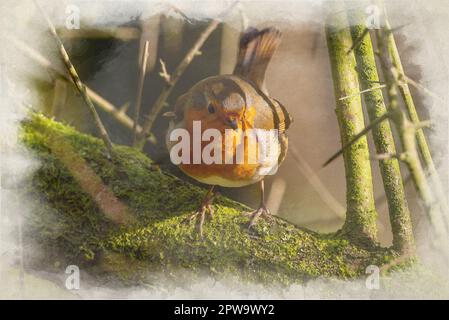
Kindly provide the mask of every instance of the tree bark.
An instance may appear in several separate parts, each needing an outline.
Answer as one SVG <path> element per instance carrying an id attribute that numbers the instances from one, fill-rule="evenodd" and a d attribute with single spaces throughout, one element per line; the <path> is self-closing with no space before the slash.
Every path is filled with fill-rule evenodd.
<path id="1" fill-rule="evenodd" d="M 326 24 L 326 35 L 332 73 L 336 103 L 336 112 L 340 129 L 341 141 L 343 146 L 365 127 L 361 99 L 358 93 L 359 89 L 358 77 L 355 69 L 356 63 L 353 52 L 348 52 L 352 45 L 352 40 L 343 4 L 339 2 L 333 2 L 333 7 Z M 350 233 L 358 239 L 359 243 L 366 245 L 371 245 L 375 243 L 377 230 L 376 223 L 377 214 L 374 202 L 373 188 L 368 145 L 366 137 L 362 137 L 343 152 L 346 177 L 346 192 L 347 210 L 345 223 L 341 231 L 344 235 Z M 341 97 L 349 97 L 344 99 Z"/>
<path id="2" fill-rule="evenodd" d="M 357 12 L 350 12 L 348 16 L 351 24 L 351 31 L 353 42 L 358 44 L 354 49 L 360 83 L 360 90 L 367 90 L 363 95 L 365 105 L 370 122 L 374 121 L 387 113 L 381 88 L 378 87 L 379 80 L 370 33 L 366 31 L 366 27 L 363 23 L 363 15 Z M 398 160 L 392 157 L 378 161 L 388 205 L 393 236 L 393 248 L 402 254 L 409 254 L 414 252 L 414 241 L 410 214 L 406 198 Z M 386 120 L 380 123 L 372 129 L 373 138 L 377 154 L 396 154 L 396 150 L 394 140 L 389 121 Z"/>

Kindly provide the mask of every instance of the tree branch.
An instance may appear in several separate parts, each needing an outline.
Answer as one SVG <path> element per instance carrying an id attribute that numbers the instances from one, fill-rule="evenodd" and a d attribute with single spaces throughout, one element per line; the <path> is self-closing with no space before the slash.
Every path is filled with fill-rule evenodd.
<path id="1" fill-rule="evenodd" d="M 154 122 L 164 106 L 173 88 L 186 69 L 194 58 L 198 53 L 205 42 L 212 33 L 218 26 L 220 22 L 217 20 L 212 20 L 196 41 L 192 47 L 170 77 L 170 82 L 166 82 L 164 87 L 146 117 L 141 132 L 138 136 L 136 146 L 139 150 L 143 149 L 145 142 L 145 138 L 150 132 L 154 123 Z"/>
<path id="2" fill-rule="evenodd" d="M 106 147 L 108 157 L 110 158 L 113 151 L 113 147 L 108 134 L 88 94 L 85 86 L 82 82 L 77 73 L 75 68 L 71 62 L 67 52 L 62 42 L 57 34 L 54 26 L 45 12 L 38 2 L 39 1 L 35 0 L 36 5 L 42 14 L 47 23 L 51 33 L 53 36 L 56 42 L 63 61 L 66 67 L 73 82 L 83 98 L 84 101 L 88 107 L 94 120 L 94 122 Z"/>
<path id="3" fill-rule="evenodd" d="M 396 149 L 392 131 L 388 121 L 380 121 L 377 125 L 372 128 L 372 133 L 376 151 L 378 154 L 375 158 L 384 160 L 378 163 L 387 200 L 393 237 L 393 248 L 397 250 L 401 255 L 407 255 L 415 251 L 413 232 L 410 213 L 407 202 L 398 160 L 393 156 L 396 156 Z M 354 50 L 357 63 L 357 69 L 362 91 L 365 93 L 363 97 L 368 116 L 371 122 L 381 119 L 385 114 L 388 119 L 388 113 L 384 102 L 384 98 L 381 90 L 377 90 L 387 85 L 375 85 L 379 80 L 373 47 L 370 34 L 365 32 L 367 29 L 364 22 L 365 16 L 362 11 L 352 11 L 348 16 L 350 20 L 352 39 L 361 39 Z"/>
<path id="4" fill-rule="evenodd" d="M 349 99 L 342 100 L 338 98 L 352 95 L 359 91 L 358 77 L 355 69 L 356 63 L 353 52 L 348 53 L 348 49 L 353 45 L 348 22 L 344 8 L 343 1 L 334 1 L 328 5 L 332 11 L 326 20 L 326 36 L 334 87 L 334 93 L 336 100 L 336 112 L 339 125 L 345 166 L 346 186 L 346 202 L 347 210 L 345 224 L 341 230 L 342 234 L 351 234 L 356 237 L 361 245 L 372 246 L 376 241 L 377 228 L 376 224 L 377 214 L 374 204 L 374 198 L 371 167 L 369 159 L 369 150 L 367 140 L 364 134 L 370 130 L 373 124 L 365 128 L 361 98 L 358 94 Z M 380 118 L 374 125 L 384 119 Z"/>
<path id="5" fill-rule="evenodd" d="M 107 161 L 98 150 L 99 141 L 39 115 L 34 114 L 22 123 L 22 141 L 41 161 L 42 166 L 29 181 L 25 190 L 45 196 L 45 201 L 40 197 L 30 197 L 30 205 L 34 208 L 26 222 L 25 237 L 39 244 L 43 255 L 56 258 L 40 260 L 40 268 L 54 268 L 53 261 L 58 257 L 77 265 L 83 265 L 89 274 L 102 280 L 112 278 L 127 284 L 154 283 L 154 276 L 147 270 L 155 270 L 175 276 L 189 274 L 214 277 L 237 276 L 239 280 L 278 285 L 304 281 L 318 277 L 341 278 L 345 279 L 363 276 L 368 265 L 382 266 L 395 257 L 389 249 L 377 247 L 368 250 L 355 245 L 352 238 L 324 235 L 297 227 L 277 217 L 271 222 L 262 221 L 249 233 L 245 227 L 249 220 L 244 214 L 250 208 L 220 195 L 215 198 L 215 218 L 204 226 L 204 236 L 201 240 L 193 224 L 182 223 L 196 208 L 206 191 L 163 171 L 147 169 L 152 162 L 147 156 L 127 146 L 116 148 L 114 161 Z M 56 183 L 41 183 L 50 179 Z M 181 274 L 172 272 L 181 269 Z M 72 154 L 65 152 L 68 147 Z M 120 223 L 120 227 L 110 222 Z"/>
<path id="6" fill-rule="evenodd" d="M 65 71 L 57 67 L 53 64 L 39 52 L 22 41 L 10 35 L 6 35 L 6 39 L 12 43 L 15 47 L 32 60 L 44 68 L 54 73 L 67 81 L 71 82 L 71 79 Z M 86 85 L 85 84 L 87 94 L 94 103 L 105 112 L 112 116 L 115 120 L 128 129 L 132 130 L 134 125 L 134 121 L 126 115 L 127 108 L 123 108 L 119 109 L 95 91 Z M 151 143 L 155 142 L 153 137 L 150 136 L 148 139 Z M 141 132 L 141 127 L 138 125 L 138 131 Z"/>
<path id="7" fill-rule="evenodd" d="M 134 115 L 133 132 L 133 143 L 134 147 L 137 142 L 138 128 L 139 118 L 141 107 L 143 89 L 146 73 L 147 64 L 149 48 L 149 43 L 150 42 L 146 41 L 144 47 L 143 53 L 141 59 L 142 62 L 140 68 L 137 91 L 135 109 Z"/>
<path id="8" fill-rule="evenodd" d="M 391 27 L 388 20 L 388 16 L 386 10 L 385 5 L 382 1 L 383 12 L 385 19 L 385 32 L 386 42 L 391 60 L 398 74 L 398 80 L 403 79 L 406 81 L 399 81 L 398 88 L 404 102 L 409 118 L 414 124 L 418 124 L 420 121 L 413 98 L 408 85 L 410 79 L 405 74 Z M 425 170 L 429 173 L 438 198 L 445 211 L 449 213 L 449 207 L 446 200 L 446 195 L 436 168 L 423 130 L 420 129 L 415 132 L 419 153 L 421 154 L 423 161 Z"/>
<path id="9" fill-rule="evenodd" d="M 440 208 L 435 202 L 435 198 L 429 185 L 427 179 L 425 172 L 421 164 L 416 143 L 416 124 L 419 122 L 414 123 L 408 119 L 404 111 L 402 111 L 397 98 L 400 85 L 399 76 L 400 72 L 397 68 L 394 61 L 390 46 L 392 42 L 388 40 L 390 29 L 381 30 L 376 30 L 377 43 L 379 48 L 381 65 L 387 86 L 389 109 L 392 114 L 391 118 L 397 129 L 402 146 L 403 152 L 401 159 L 406 163 L 420 198 L 424 204 L 429 220 L 434 231 L 434 235 L 437 241 L 442 240 L 447 231 L 447 222 L 441 213 Z"/>

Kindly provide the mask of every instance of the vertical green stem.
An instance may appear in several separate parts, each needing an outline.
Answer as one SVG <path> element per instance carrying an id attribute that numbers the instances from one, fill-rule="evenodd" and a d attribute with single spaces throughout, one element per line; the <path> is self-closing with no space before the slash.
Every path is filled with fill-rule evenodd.
<path id="1" fill-rule="evenodd" d="M 356 63 L 353 52 L 347 53 L 353 44 L 344 7 L 341 2 L 332 2 L 333 10 L 326 23 L 326 34 L 336 101 L 336 112 L 339 125 L 342 145 L 344 145 L 365 128 L 361 99 L 358 93 L 359 89 L 358 77 L 355 69 Z M 377 230 L 376 223 L 377 214 L 374 203 L 373 188 L 368 145 L 366 137 L 362 137 L 343 152 L 345 167 L 347 195 L 347 211 L 346 220 L 342 230 L 343 234 L 350 235 L 356 242 L 367 245 L 375 243 Z M 345 99 L 339 99 L 342 97 L 350 97 Z"/>
<path id="2" fill-rule="evenodd" d="M 393 64 L 397 70 L 398 74 L 398 89 L 404 101 L 407 113 L 412 123 L 416 125 L 420 123 L 420 120 L 408 85 L 406 79 L 404 71 L 395 40 L 388 19 L 384 4 L 383 11 L 385 18 L 386 40 L 389 53 Z M 431 181 L 436 193 L 438 201 L 445 211 L 449 211 L 449 207 L 446 200 L 446 195 L 434 163 L 424 132 L 422 128 L 416 128 L 416 133 L 415 131 L 418 149 L 423 161 L 423 163 L 426 173 L 430 175 Z"/>
<path id="3" fill-rule="evenodd" d="M 414 124 L 418 124 L 420 120 L 408 85 L 404 78 L 404 71 L 393 34 L 390 27 L 388 21 L 385 21 L 386 30 L 388 30 L 386 37 L 387 37 L 387 43 L 389 52 L 393 63 L 397 69 L 399 78 L 398 88 L 401 95 L 404 101 L 407 112 L 410 119 Z M 428 144 L 424 134 L 423 129 L 420 128 L 416 130 L 416 135 L 418 146 L 423 158 L 425 166 L 427 170 L 435 170 L 435 168 Z"/>
<path id="4" fill-rule="evenodd" d="M 419 196 L 423 202 L 431 224 L 434 230 L 437 239 L 442 239 L 445 232 L 441 213 L 426 177 L 425 172 L 419 157 L 415 136 L 417 125 L 408 119 L 405 113 L 401 109 L 398 103 L 399 71 L 394 63 L 389 46 L 388 35 L 391 31 L 387 29 L 383 30 L 377 30 L 376 35 L 380 54 L 380 58 L 382 69 L 386 83 L 389 103 L 389 108 L 392 113 L 392 119 L 398 131 L 402 146 L 403 152 L 400 157 L 406 164 L 409 170 Z"/>
<path id="5" fill-rule="evenodd" d="M 402 254 L 406 254 L 414 251 L 414 241 L 410 214 L 406 198 L 398 160 L 395 158 L 384 159 L 379 161 L 379 166 L 387 199 L 393 236 L 393 247 Z M 363 16 L 355 12 L 348 17 L 351 23 L 351 33 L 354 42 L 359 41 L 354 50 L 357 63 L 357 68 L 361 86 L 361 90 L 368 90 L 363 95 L 370 123 L 381 117 L 387 112 L 381 89 L 375 89 L 378 84 L 379 80 L 370 33 L 366 33 L 366 27 L 363 23 Z M 372 129 L 373 138 L 377 154 L 396 154 L 396 150 L 393 136 L 389 121 L 383 121 Z"/>

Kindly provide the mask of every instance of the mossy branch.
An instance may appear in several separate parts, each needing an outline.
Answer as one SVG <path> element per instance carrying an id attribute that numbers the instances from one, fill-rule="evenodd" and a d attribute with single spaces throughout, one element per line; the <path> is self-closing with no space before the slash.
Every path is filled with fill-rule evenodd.
<path id="1" fill-rule="evenodd" d="M 349 11 L 348 15 L 351 25 L 351 32 L 353 40 L 360 39 L 358 44 L 354 49 L 361 88 L 362 91 L 366 91 L 363 97 L 369 118 L 372 124 L 379 120 L 378 125 L 372 127 L 373 138 L 377 154 L 396 154 L 396 150 L 393 135 L 389 122 L 381 120 L 389 116 L 384 101 L 383 95 L 381 90 L 373 90 L 379 80 L 373 47 L 370 33 L 366 33 L 367 29 L 364 24 L 364 15 L 358 12 L 353 11 Z M 388 205 L 393 236 L 393 247 L 402 254 L 408 255 L 414 252 L 414 242 L 411 219 L 403 184 L 398 159 L 394 158 L 390 158 L 379 161 L 379 165 Z"/>
<path id="2" fill-rule="evenodd" d="M 398 257 L 389 250 L 376 247 L 364 249 L 353 244 L 351 238 L 317 234 L 297 227 L 278 218 L 272 224 L 261 220 L 252 233 L 247 231 L 248 217 L 244 214 L 249 208 L 220 195 L 216 198 L 214 204 L 215 213 L 212 221 L 205 221 L 203 240 L 199 238 L 193 224 L 182 224 L 183 220 L 195 210 L 206 191 L 152 167 L 150 158 L 130 147 L 114 146 L 114 157 L 111 162 L 105 158 L 101 141 L 39 115 L 33 115 L 23 125 L 21 139 L 41 160 L 42 166 L 35 174 L 30 184 L 24 189 L 28 194 L 33 212 L 26 221 L 26 240 L 35 242 L 42 250 L 42 259 L 33 263 L 39 264 L 39 270 L 55 270 L 54 261 L 78 265 L 84 270 L 101 279 L 117 278 L 129 283 L 149 283 L 159 281 L 161 273 L 180 277 L 184 274 L 210 275 L 217 278 L 226 275 L 238 276 L 243 280 L 278 284 L 295 282 L 322 276 L 329 277 L 349 278 L 363 275 L 367 266 L 373 264 L 380 266 Z M 82 163 L 84 170 L 77 170 L 76 163 Z M 73 156 L 61 151 L 67 148 L 72 151 Z M 80 159 L 73 164 L 69 158 Z M 152 278 L 150 271 L 159 275 Z M 85 183 L 92 179 L 96 184 Z M 130 218 L 126 224 L 120 223 Z"/>
<path id="3" fill-rule="evenodd" d="M 360 94 L 356 94 L 359 90 L 358 76 L 355 69 L 356 63 L 353 52 L 349 50 L 353 44 L 343 3 L 335 0 L 332 4 L 332 12 L 329 16 L 326 25 L 326 35 L 332 73 L 336 103 L 336 111 L 340 129 L 342 145 L 345 146 L 356 137 L 365 128 Z M 342 230 L 343 233 L 357 235 L 360 242 L 371 243 L 376 242 L 376 222 L 377 214 L 374 203 L 373 188 L 368 145 L 366 137 L 362 136 L 343 151 L 346 177 L 347 199 L 347 212 L 345 224 Z M 339 98 L 350 96 L 346 99 Z"/>

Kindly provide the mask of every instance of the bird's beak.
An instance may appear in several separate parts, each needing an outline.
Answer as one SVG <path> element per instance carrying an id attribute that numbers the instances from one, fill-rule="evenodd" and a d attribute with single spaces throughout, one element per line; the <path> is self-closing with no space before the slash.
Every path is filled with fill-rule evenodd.
<path id="1" fill-rule="evenodd" d="M 232 118 L 234 119 L 227 119 L 227 123 L 232 129 L 237 130 L 238 128 L 238 122 L 236 118 Z"/>

